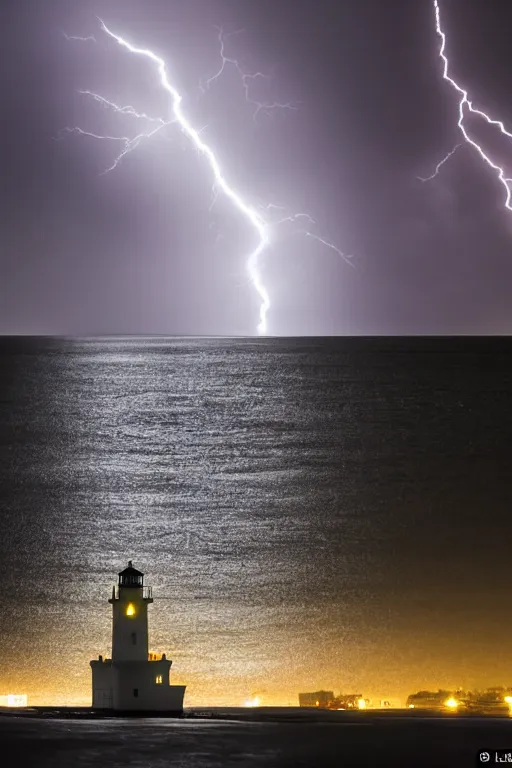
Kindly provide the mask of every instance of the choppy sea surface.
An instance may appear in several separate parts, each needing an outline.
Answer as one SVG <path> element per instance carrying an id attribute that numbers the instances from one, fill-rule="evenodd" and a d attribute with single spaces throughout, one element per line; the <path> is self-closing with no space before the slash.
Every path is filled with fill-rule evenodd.
<path id="1" fill-rule="evenodd" d="M 187 684 L 186 704 L 239 704 L 257 695 L 264 704 L 296 704 L 298 691 L 326 689 L 402 701 L 412 691 L 433 686 L 510 684 L 509 648 L 501 641 L 512 629 L 509 604 L 512 413 L 512 341 L 505 339 L 53 339 L 7 338 L 0 341 L 0 645 L 0 693 L 27 693 L 32 704 L 90 703 L 90 659 L 110 652 L 110 615 L 107 600 L 118 571 L 132 558 L 154 590 L 150 627 L 152 650 L 167 652 L 173 660 L 173 682 Z"/>

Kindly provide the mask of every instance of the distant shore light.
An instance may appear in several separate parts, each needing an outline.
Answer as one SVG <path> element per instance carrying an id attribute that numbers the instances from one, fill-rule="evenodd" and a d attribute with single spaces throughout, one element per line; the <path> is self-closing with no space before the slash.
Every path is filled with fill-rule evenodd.
<path id="1" fill-rule="evenodd" d="M 260 699 L 257 695 L 251 699 L 246 700 L 244 704 L 245 707 L 256 707 L 260 706 Z"/>
<path id="2" fill-rule="evenodd" d="M 27 707 L 27 695 L 15 694 L 7 694 L 7 707 Z"/>

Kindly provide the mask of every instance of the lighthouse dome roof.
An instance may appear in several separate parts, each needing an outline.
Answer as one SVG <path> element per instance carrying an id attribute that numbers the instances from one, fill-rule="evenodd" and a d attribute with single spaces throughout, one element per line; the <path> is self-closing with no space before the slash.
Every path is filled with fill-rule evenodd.
<path id="1" fill-rule="evenodd" d="M 143 573 L 133 567 L 131 559 L 128 563 L 128 567 L 119 573 L 119 586 L 138 587 L 143 586 Z"/>

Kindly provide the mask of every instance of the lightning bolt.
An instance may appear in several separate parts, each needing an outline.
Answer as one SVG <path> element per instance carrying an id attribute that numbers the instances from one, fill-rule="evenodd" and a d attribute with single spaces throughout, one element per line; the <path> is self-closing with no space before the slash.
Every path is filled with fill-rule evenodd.
<path id="1" fill-rule="evenodd" d="M 423 177 L 419 176 L 417 177 L 420 181 L 425 182 L 429 181 L 435 178 L 438 174 L 441 168 L 453 155 L 462 145 L 459 143 L 449 152 L 446 155 L 436 166 L 435 169 L 431 175 L 427 177 Z"/>
<path id="2" fill-rule="evenodd" d="M 245 93 L 245 100 L 256 107 L 252 118 L 255 119 L 260 111 L 264 111 L 268 113 L 274 109 L 297 109 L 297 105 L 289 102 L 285 103 L 272 102 L 274 103 L 261 102 L 254 100 L 250 95 L 250 84 L 260 78 L 268 80 L 270 76 L 260 72 L 252 73 L 246 73 L 242 68 L 237 60 L 226 55 L 225 50 L 225 37 L 229 37 L 246 31 L 242 29 L 234 31 L 225 35 L 223 28 L 214 26 L 218 33 L 221 63 L 217 72 L 205 81 L 205 87 L 201 86 L 203 92 L 210 87 L 210 85 L 221 77 L 224 72 L 227 65 L 229 64 L 233 66 L 240 76 Z"/>
<path id="3" fill-rule="evenodd" d="M 75 133 L 97 139 L 121 142 L 123 146 L 113 163 L 99 175 L 103 175 L 115 169 L 124 156 L 138 147 L 142 140 L 153 136 L 165 125 L 169 124 L 162 120 L 160 125 L 152 131 L 139 133 L 134 138 L 105 135 L 101 135 L 86 131 L 76 126 L 71 128 L 67 127 L 60 131 L 58 138 L 63 138 L 64 134 Z"/>
<path id="4" fill-rule="evenodd" d="M 492 169 L 503 188 L 504 194 L 504 206 L 512 212 L 511 193 L 504 169 L 493 161 L 476 140 L 470 136 L 464 124 L 465 115 L 467 111 L 481 118 L 489 125 L 497 126 L 503 135 L 512 138 L 512 134 L 506 130 L 503 122 L 490 117 L 487 113 L 474 107 L 469 97 L 468 91 L 459 84 L 451 77 L 449 60 L 446 51 L 446 35 L 442 27 L 439 0 L 433 0 L 436 31 L 440 41 L 439 56 L 443 63 L 442 72 L 443 78 L 459 96 L 458 109 L 459 118 L 457 124 L 465 143 L 471 145 L 476 151 L 484 162 Z M 455 149 L 443 159 L 430 179 L 435 176 L 442 165 L 452 156 Z"/>
<path id="5" fill-rule="evenodd" d="M 89 36 L 73 36 L 69 35 L 64 32 L 63 33 L 64 37 L 69 41 L 80 41 L 85 42 L 89 41 L 96 42 L 96 41 L 95 37 L 91 35 Z"/>
<path id="6" fill-rule="evenodd" d="M 350 266 L 355 268 L 352 260 L 352 254 L 346 254 L 340 250 L 337 246 L 325 239 L 306 229 L 297 230 L 297 234 L 302 234 L 315 240 L 327 248 L 332 250 L 344 261 Z M 315 220 L 307 213 L 297 213 L 282 218 L 273 224 L 274 228 L 287 222 L 293 223 L 300 219 L 304 218 L 314 225 L 316 224 Z M 267 210 L 271 208 L 286 210 L 283 206 L 278 206 L 270 204 L 266 206 Z"/>
<path id="7" fill-rule="evenodd" d="M 131 117 L 144 123 L 146 128 L 133 137 L 96 134 L 75 126 L 65 128 L 60 132 L 59 139 L 66 134 L 73 133 L 92 138 L 121 143 L 121 148 L 112 165 L 102 173 L 107 173 L 115 169 L 124 157 L 138 147 L 141 142 L 152 137 L 173 123 L 177 124 L 199 154 L 205 158 L 213 175 L 211 211 L 220 191 L 244 217 L 257 235 L 257 244 L 248 256 L 246 265 L 249 279 L 260 299 L 258 334 L 267 334 L 267 316 L 270 305 L 270 297 L 263 283 L 259 268 L 260 255 L 271 245 L 271 234 L 274 228 L 286 222 L 293 222 L 302 217 L 307 218 L 311 223 L 315 223 L 308 214 L 296 214 L 285 217 L 273 223 L 248 203 L 228 182 L 218 160 L 210 146 L 201 139 L 201 129 L 196 129 L 185 116 L 181 106 L 182 96 L 169 79 L 165 61 L 151 50 L 136 46 L 111 30 L 102 20 L 98 19 L 102 31 L 130 53 L 150 60 L 156 67 L 161 85 L 171 98 L 171 118 L 167 120 L 137 111 L 132 105 L 122 106 L 92 91 L 84 90 L 78 92 L 101 106 L 125 117 Z M 260 111 L 281 108 L 295 109 L 295 105 L 259 102 L 249 97 L 249 84 L 257 78 L 269 77 L 259 72 L 250 75 L 243 71 L 236 60 L 225 56 L 224 37 L 222 28 L 218 28 L 221 62 L 220 70 L 206 81 L 206 89 L 219 78 L 228 64 L 235 66 L 242 79 L 246 100 L 255 106 L 254 119 Z M 339 257 L 351 265 L 350 258 L 331 242 L 307 230 L 300 230 L 301 233 L 315 240 L 326 248 L 336 252 Z M 93 36 L 82 37 L 65 35 L 67 39 L 97 42 Z M 267 206 L 267 212 L 271 207 L 284 210 L 281 206 Z"/>
<path id="8" fill-rule="evenodd" d="M 59 136 L 61 139 L 65 133 L 75 133 L 97 139 L 101 139 L 113 141 L 118 141 L 122 143 L 122 148 L 117 156 L 111 166 L 104 170 L 101 175 L 103 175 L 115 169 L 123 158 L 130 152 L 137 148 L 143 139 L 151 138 L 164 127 L 172 124 L 174 120 L 165 121 L 162 117 L 150 117 L 146 113 L 140 112 L 130 105 L 122 107 L 96 93 L 86 90 L 79 90 L 78 93 L 92 99 L 97 102 L 103 107 L 107 109 L 111 109 L 120 114 L 134 117 L 139 120 L 143 120 L 157 126 L 151 130 L 141 132 L 134 137 L 102 135 L 95 134 L 84 130 L 78 127 L 68 128 L 62 129 Z"/>

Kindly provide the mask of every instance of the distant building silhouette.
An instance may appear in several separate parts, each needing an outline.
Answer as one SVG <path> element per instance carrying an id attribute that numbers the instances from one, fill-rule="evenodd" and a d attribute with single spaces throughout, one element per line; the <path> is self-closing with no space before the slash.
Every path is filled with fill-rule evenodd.
<path id="1" fill-rule="evenodd" d="M 441 689 L 436 692 L 430 691 L 420 691 L 414 694 L 412 694 L 407 698 L 406 707 L 410 708 L 436 710 L 444 710 L 446 706 L 445 702 L 449 700 L 452 695 L 451 691 Z"/>
<path id="2" fill-rule="evenodd" d="M 509 716 L 512 712 L 512 688 L 495 687 L 480 691 L 465 691 L 461 689 L 450 691 L 441 689 L 437 692 L 421 691 L 411 695 L 407 699 L 406 706 L 413 709 L 446 710 L 496 715 L 501 714 Z"/>
<path id="3" fill-rule="evenodd" d="M 327 708 L 328 704 L 334 699 L 334 695 L 333 691 L 321 691 L 306 693 L 299 693 L 299 707 L 312 707 Z"/>
<path id="4" fill-rule="evenodd" d="M 344 694 L 340 693 L 334 700 L 330 702 L 329 707 L 331 709 L 340 709 L 344 710 L 349 709 L 365 709 L 370 705 L 370 700 L 363 697 L 361 693 L 355 694 Z"/>
<path id="5" fill-rule="evenodd" d="M 113 608 L 112 635 L 112 659 L 99 658 L 90 662 L 92 673 L 92 707 L 122 711 L 163 711 L 177 713 L 182 712 L 185 686 L 170 685 L 170 669 L 172 662 L 163 654 L 148 654 L 148 605 L 153 602 L 151 587 L 144 587 L 142 573 L 134 568 L 130 560 L 127 568 L 120 573 L 117 589 L 113 587 L 110 603 Z"/>

